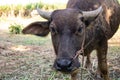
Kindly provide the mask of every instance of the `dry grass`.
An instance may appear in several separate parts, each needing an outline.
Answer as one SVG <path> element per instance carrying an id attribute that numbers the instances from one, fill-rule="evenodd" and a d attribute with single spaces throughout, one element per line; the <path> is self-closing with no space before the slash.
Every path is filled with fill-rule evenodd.
<path id="1" fill-rule="evenodd" d="M 8 34 L 0 34 L 0 71 L 0 79 L 3 80 L 70 80 L 70 75 L 67 75 L 56 72 L 52 69 L 52 67 L 54 60 L 55 57 L 51 42 L 49 36 L 45 38 L 45 39 L 29 35 L 28 36 L 22 35 L 12 35 L 12 36 Z M 109 47 L 108 56 L 108 62 L 109 66 L 110 76 L 112 79 L 113 80 L 119 80 L 120 78 L 120 68 L 119 70 L 120 64 L 120 56 L 119 51 L 120 53 L 120 49 L 119 45 L 118 47 L 113 46 L 115 47 Z M 100 80 L 99 77 L 96 78 L 94 74 L 93 73 L 95 72 L 97 65 L 97 59 L 95 55 L 95 50 L 92 55 L 92 60 L 93 64 L 92 73 L 85 69 L 84 68 L 84 72 L 83 76 L 84 80 Z M 26 43 L 26 40 L 28 40 L 30 43 Z M 80 78 L 80 73 L 79 76 Z M 45 42 L 42 42 L 43 41 Z M 41 42 L 43 43 L 40 43 Z"/>

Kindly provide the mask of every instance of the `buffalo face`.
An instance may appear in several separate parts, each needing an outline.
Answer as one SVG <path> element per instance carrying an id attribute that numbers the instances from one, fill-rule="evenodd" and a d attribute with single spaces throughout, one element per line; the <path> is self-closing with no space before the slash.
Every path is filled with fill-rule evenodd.
<path id="1" fill-rule="evenodd" d="M 80 48 L 82 41 L 84 32 L 83 31 L 83 30 L 85 26 L 84 22 L 81 21 L 82 17 L 81 18 L 77 17 L 81 14 L 76 10 L 71 9 L 68 9 L 64 10 L 60 10 L 53 12 L 51 19 L 50 29 L 52 38 L 53 45 L 55 50 L 56 55 L 56 59 L 54 63 L 54 65 L 55 69 L 56 69 L 63 72 L 71 72 L 79 68 L 80 66 L 80 64 L 78 58 L 74 59 L 73 59 L 76 54 L 76 53 Z"/>
<path id="2" fill-rule="evenodd" d="M 76 52 L 80 49 L 82 44 L 85 31 L 85 29 L 97 16 L 100 12 L 102 8 L 101 7 L 94 11 L 84 12 L 86 11 L 80 11 L 76 9 L 71 9 L 57 10 L 49 14 L 50 15 L 46 17 L 42 12 L 42 14 L 44 17 L 45 18 L 49 20 L 45 22 L 34 22 L 29 25 L 25 28 L 23 29 L 23 33 L 26 34 L 32 34 L 40 36 L 45 36 L 50 32 L 51 32 L 52 40 L 56 56 L 56 58 L 54 64 L 54 68 L 59 71 L 64 72 L 70 73 L 76 70 L 80 67 L 80 63 L 78 57 L 74 58 L 76 54 Z M 40 11 L 39 9 L 37 10 Z"/>

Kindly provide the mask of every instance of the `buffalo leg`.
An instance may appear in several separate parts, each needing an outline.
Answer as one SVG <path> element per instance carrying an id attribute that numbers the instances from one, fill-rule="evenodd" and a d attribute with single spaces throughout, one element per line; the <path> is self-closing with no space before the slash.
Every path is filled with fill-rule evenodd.
<path id="1" fill-rule="evenodd" d="M 101 77 L 105 80 L 110 80 L 108 74 L 107 60 L 107 50 L 108 46 L 107 41 L 108 40 L 101 42 L 98 47 L 97 50 L 98 63 L 98 67 Z"/>
<path id="2" fill-rule="evenodd" d="M 85 68 L 89 68 L 88 69 L 92 68 L 92 66 L 90 58 L 90 54 L 87 54 L 87 56 L 85 64 Z"/>

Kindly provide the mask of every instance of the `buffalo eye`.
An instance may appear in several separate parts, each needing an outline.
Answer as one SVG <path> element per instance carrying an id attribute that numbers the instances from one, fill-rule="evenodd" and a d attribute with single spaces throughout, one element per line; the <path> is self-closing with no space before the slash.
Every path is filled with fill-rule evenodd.
<path id="1" fill-rule="evenodd" d="M 81 35 L 83 28 L 84 27 L 79 27 L 76 32 L 75 34 L 77 35 Z"/>
<path id="2" fill-rule="evenodd" d="M 82 31 L 82 27 L 78 28 L 77 32 L 81 33 Z"/>

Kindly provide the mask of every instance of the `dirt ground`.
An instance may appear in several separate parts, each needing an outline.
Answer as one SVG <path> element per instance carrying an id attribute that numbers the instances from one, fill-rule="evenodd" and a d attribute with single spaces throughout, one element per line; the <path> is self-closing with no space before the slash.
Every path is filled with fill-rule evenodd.
<path id="1" fill-rule="evenodd" d="M 60 74 L 62 73 L 56 72 L 52 69 L 52 67 L 55 57 L 51 42 L 49 37 L 45 38 L 48 40 L 44 41 L 46 42 L 40 43 L 36 41 L 39 40 L 36 36 L 35 38 L 37 39 L 33 39 L 33 37 L 33 36 L 29 35 L 16 35 L 4 34 L 0 34 L 0 80 L 70 80 L 70 75 Z M 108 56 L 108 61 L 110 76 L 111 80 L 120 80 L 120 46 L 111 46 L 109 47 Z M 91 59 L 93 63 L 93 67 L 96 68 L 97 59 L 95 55 L 95 50 L 92 55 L 92 59 Z M 98 80 L 93 78 L 89 79 L 85 78 L 85 80 Z M 87 75 L 87 73 L 83 74 L 86 75 Z M 30 42 L 32 43 L 27 43 Z M 30 40 L 31 38 L 31 42 Z M 24 42 L 25 40 L 26 42 Z M 27 41 L 26 40 L 27 38 Z M 34 43 L 35 42 L 37 43 Z"/>

